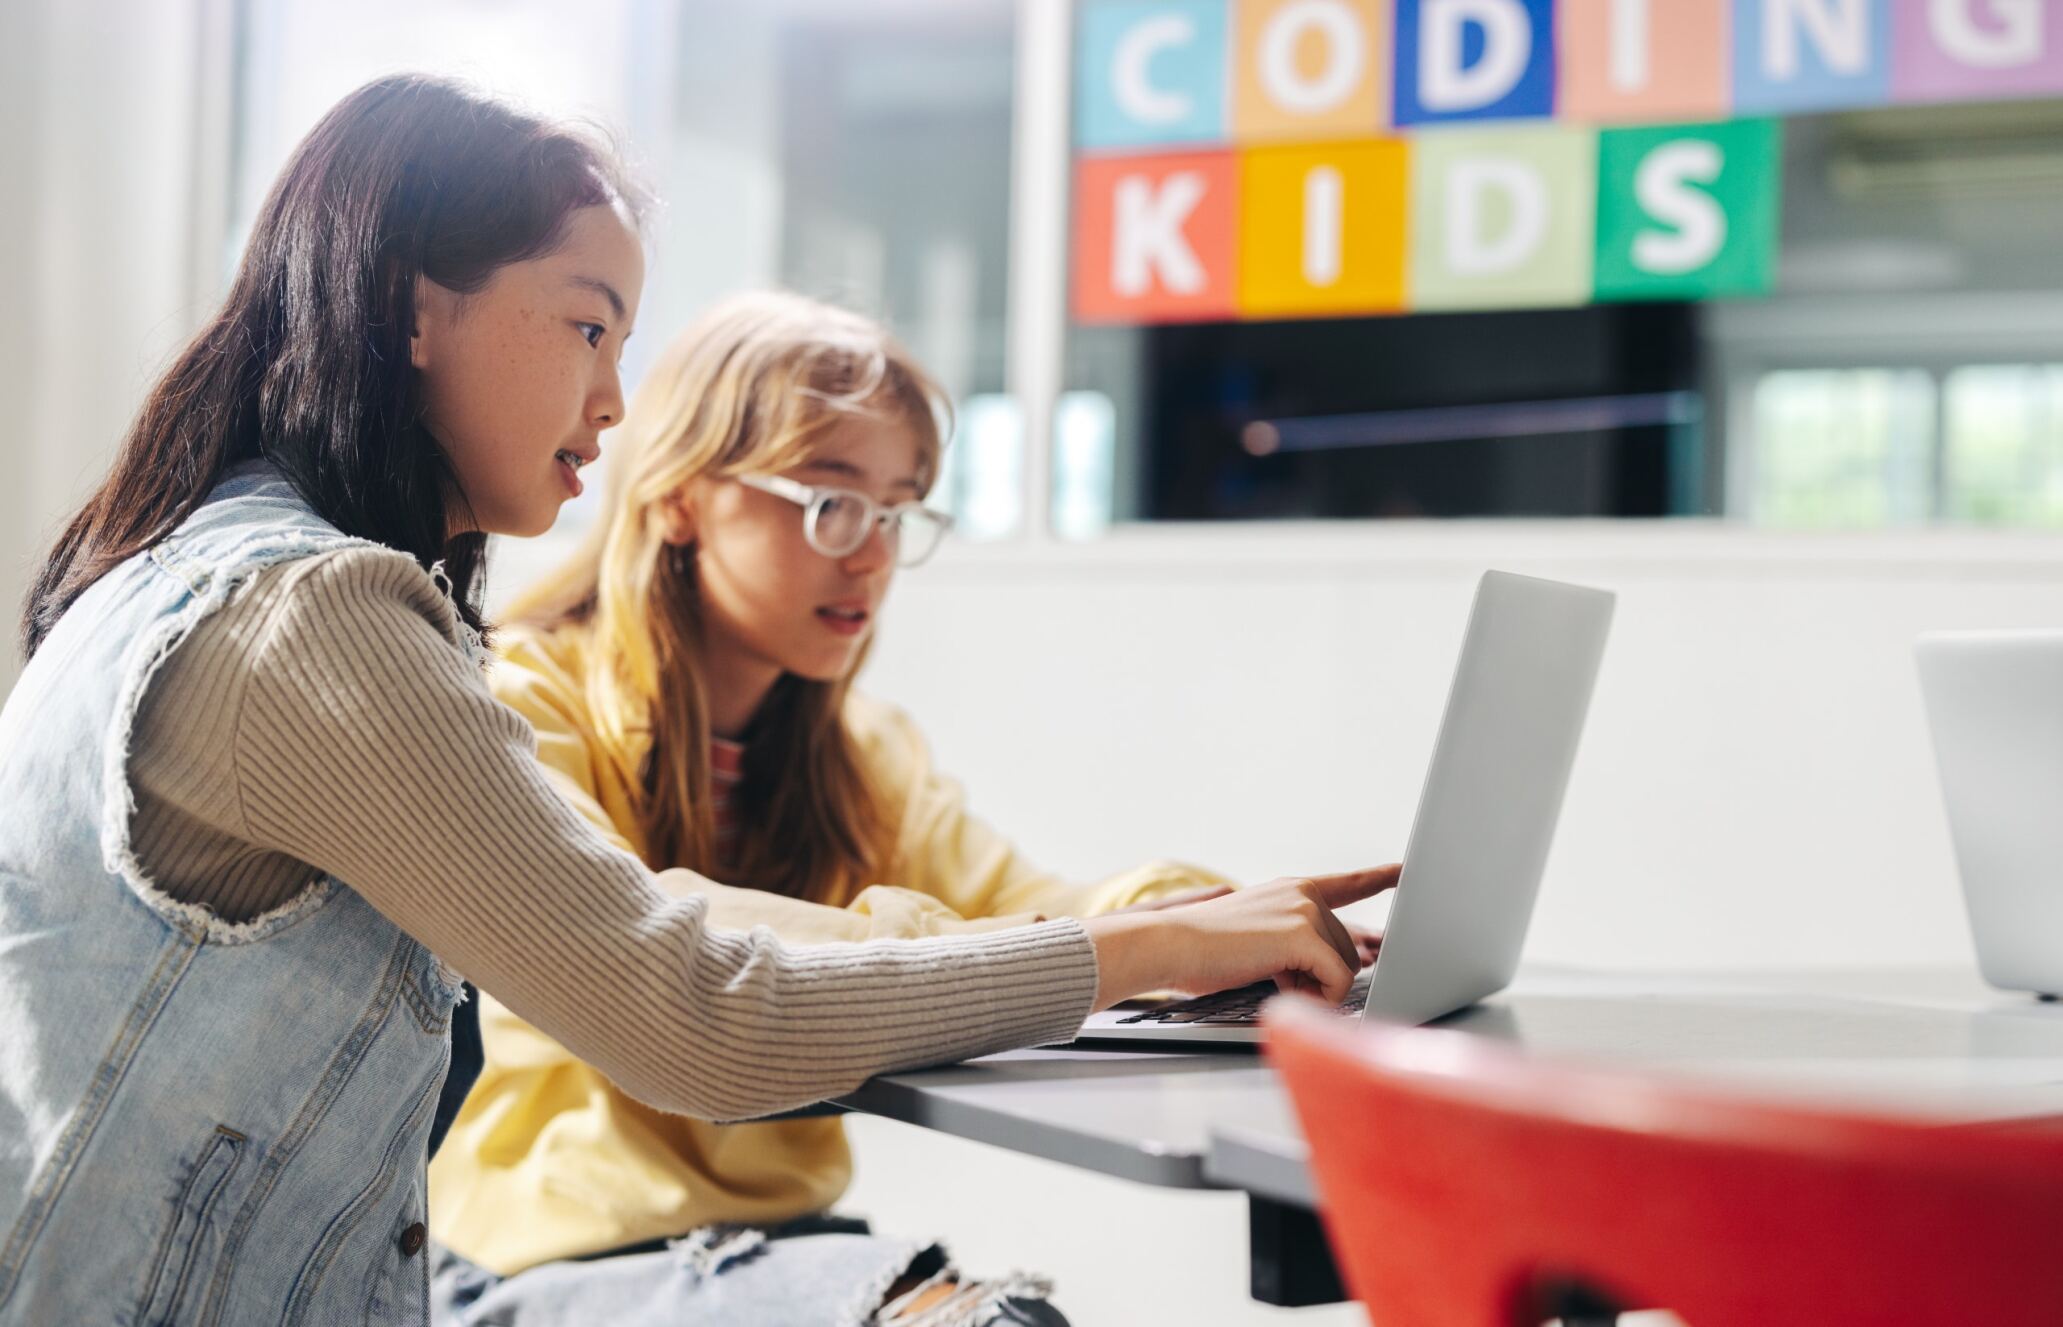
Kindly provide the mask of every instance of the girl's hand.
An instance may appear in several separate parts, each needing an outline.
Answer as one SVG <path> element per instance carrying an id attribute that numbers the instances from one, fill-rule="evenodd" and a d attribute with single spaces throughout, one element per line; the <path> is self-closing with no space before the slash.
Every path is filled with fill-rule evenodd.
<path id="1" fill-rule="evenodd" d="M 1344 998 L 1361 963 L 1360 944 L 1332 911 L 1395 886 L 1401 867 L 1392 865 L 1365 871 L 1313 878 L 1289 878 L 1180 906 L 1092 918 L 1084 923 L 1095 945 L 1099 963 L 1098 1010 L 1148 990 L 1173 989 L 1200 994 L 1272 979 L 1285 989 L 1313 992 L 1336 1004 Z"/>
<path id="2" fill-rule="evenodd" d="M 1226 896 L 1235 891 L 1229 886 L 1210 886 L 1175 894 L 1113 910 L 1109 915 L 1154 912 L 1199 903 Z M 1356 947 L 1359 968 L 1364 969 L 1376 961 L 1382 940 L 1382 931 L 1342 919 L 1342 923 Z"/>
<path id="3" fill-rule="evenodd" d="M 1346 921 L 1345 926 L 1355 945 L 1360 968 L 1364 969 L 1376 962 L 1383 939 L 1383 931 Z"/>

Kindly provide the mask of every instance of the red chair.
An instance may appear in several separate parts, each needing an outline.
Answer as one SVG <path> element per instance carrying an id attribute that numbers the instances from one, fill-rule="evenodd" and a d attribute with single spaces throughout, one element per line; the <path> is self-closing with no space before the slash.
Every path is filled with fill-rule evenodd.
<path id="1" fill-rule="evenodd" d="M 1539 1062 L 1510 1047 L 1453 1030 L 1363 1028 L 1289 999 L 1270 1008 L 1268 1053 L 1286 1080 L 1311 1148 L 1313 1177 L 1343 1282 L 1378 1327 L 1513 1327 L 1559 1316 L 1606 1319 L 1633 1308 L 1669 1308 L 1692 1327 L 1772 1327 L 1779 1324 L 1974 1327 L 2056 1327 L 2063 1322 L 2063 1129 L 1976 1128 L 1768 1104 L 1628 1072 Z"/>

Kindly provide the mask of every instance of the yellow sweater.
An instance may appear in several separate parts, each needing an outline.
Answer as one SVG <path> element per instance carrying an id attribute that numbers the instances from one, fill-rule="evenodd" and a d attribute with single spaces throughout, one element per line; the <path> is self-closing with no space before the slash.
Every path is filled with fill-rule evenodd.
<path id="1" fill-rule="evenodd" d="M 659 1112 L 631 1098 L 595 1069 L 485 995 L 480 1006 L 485 1066 L 430 1169 L 430 1227 L 447 1245 L 491 1270 L 508 1275 L 539 1263 L 679 1234 L 713 1222 L 774 1223 L 829 1207 L 850 1181 L 851 1160 L 842 1125 L 834 1118 L 724 1126 Z M 886 705 L 853 695 L 844 716 L 897 836 L 884 875 L 899 886 L 869 886 L 842 910 L 742 888 L 705 884 L 711 925 L 739 930 L 767 924 L 785 939 L 807 943 L 910 937 L 1024 924 L 1039 915 L 1090 915 L 1190 889 L 1228 883 L 1214 874 L 1172 863 L 1153 863 L 1096 885 L 1069 885 L 1035 868 L 1003 837 L 968 813 L 958 786 L 933 769 L 923 737 L 904 714 Z M 534 725 L 541 762 L 560 791 L 616 843 L 642 858 L 643 845 L 628 793 L 646 751 L 609 743 L 593 720 L 582 688 L 582 643 L 509 629 L 489 678 L 495 695 Z"/>

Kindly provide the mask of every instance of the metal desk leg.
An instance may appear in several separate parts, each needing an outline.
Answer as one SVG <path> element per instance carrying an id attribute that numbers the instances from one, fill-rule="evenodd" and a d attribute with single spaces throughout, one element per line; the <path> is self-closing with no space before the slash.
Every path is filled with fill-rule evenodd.
<path id="1" fill-rule="evenodd" d="M 1318 1215 L 1311 1210 L 1249 1195 L 1250 1294 L 1257 1301 L 1276 1306 L 1299 1307 L 1342 1302 L 1346 1297 Z"/>

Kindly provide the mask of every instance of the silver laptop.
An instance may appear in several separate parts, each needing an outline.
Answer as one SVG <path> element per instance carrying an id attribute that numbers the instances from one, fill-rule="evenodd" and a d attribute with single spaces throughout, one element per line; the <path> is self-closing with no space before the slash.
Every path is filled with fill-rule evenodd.
<path id="1" fill-rule="evenodd" d="M 1410 1023 L 1425 1022 L 1473 1004 L 1509 984 L 1517 966 L 1607 637 L 1615 597 L 1605 591 L 1493 571 L 1480 580 L 1404 860 L 1378 961 L 1360 976 L 1342 1014 Z M 1188 1001 L 1125 1005 L 1091 1016 L 1077 1038 L 1087 1042 L 1234 1044 L 1259 1042 L 1258 1010 L 1274 987 L 1263 984 Z"/>
<path id="2" fill-rule="evenodd" d="M 2063 630 L 1931 633 L 1916 641 L 1918 669 L 1959 873 L 1982 976 L 1994 986 L 2055 996 L 2063 992 Z"/>

